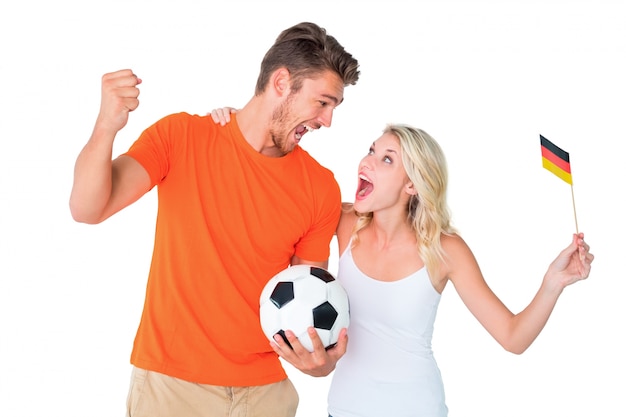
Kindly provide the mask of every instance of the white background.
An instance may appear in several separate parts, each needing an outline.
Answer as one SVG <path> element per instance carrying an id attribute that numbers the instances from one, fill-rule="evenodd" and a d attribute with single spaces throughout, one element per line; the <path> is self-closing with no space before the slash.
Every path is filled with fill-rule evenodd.
<path id="1" fill-rule="evenodd" d="M 460 302 L 452 285 L 444 290 L 433 343 L 445 384 L 451 417 L 478 416 L 626 416 L 624 341 L 624 173 L 622 149 L 625 136 L 626 84 L 626 7 L 623 1 L 594 0 L 580 1 L 301 1 L 283 2 L 118 0 L 96 1 L 3 1 L 0 15 L 0 417 L 63 416 L 123 416 L 130 373 L 129 356 L 141 310 L 152 245 L 155 210 L 155 192 L 98 226 L 73 223 L 68 208 L 74 160 L 90 134 L 99 107 L 101 74 L 130 67 L 142 78 L 141 104 L 117 139 L 115 153 L 124 152 L 144 128 L 166 114 L 181 111 L 203 114 L 220 105 L 243 106 L 252 95 L 261 58 L 282 29 L 307 19 L 327 28 L 362 64 L 359 84 L 346 88 L 345 101 L 336 111 L 332 127 L 306 136 L 302 146 L 335 172 L 346 201 L 352 201 L 357 163 L 387 122 L 404 122 L 423 128 L 442 144 L 448 159 L 450 174 L 449 200 L 456 225 L 475 252 L 488 282 L 511 310 L 520 311 L 532 298 L 550 261 L 568 244 L 577 224 L 597 256 L 589 279 L 565 290 L 545 330 L 523 356 L 508 354 L 487 334 Z M 302 397 L 298 417 L 324 416 L 329 378 L 314 379 L 287 368 Z M 575 190 L 541 167 L 539 133 L 570 152 Z M 336 250 L 333 246 L 330 271 L 336 270 Z"/>

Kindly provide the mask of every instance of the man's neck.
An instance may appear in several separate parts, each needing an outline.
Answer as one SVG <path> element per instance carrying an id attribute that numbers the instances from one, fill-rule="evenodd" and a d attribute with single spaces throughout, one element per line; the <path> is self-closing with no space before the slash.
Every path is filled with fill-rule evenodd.
<path id="1" fill-rule="evenodd" d="M 237 122 L 240 130 L 245 139 L 255 150 L 264 155 L 272 157 L 278 157 L 283 156 L 282 152 L 277 149 L 272 140 L 270 132 L 270 125 L 274 106 L 259 96 L 255 96 L 240 110 L 237 113 Z"/>

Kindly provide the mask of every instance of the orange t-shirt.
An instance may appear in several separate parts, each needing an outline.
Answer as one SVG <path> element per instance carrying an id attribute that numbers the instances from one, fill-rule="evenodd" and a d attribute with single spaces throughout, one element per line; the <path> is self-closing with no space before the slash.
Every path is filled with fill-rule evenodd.
<path id="1" fill-rule="evenodd" d="M 139 367 L 198 383 L 227 386 L 251 386 L 275 382 L 285 378 L 286 374 L 260 327 L 258 309 L 261 290 L 269 279 L 288 266 L 293 255 L 313 261 L 323 261 L 329 258 L 329 245 L 339 219 L 341 197 L 338 185 L 331 171 L 323 167 L 298 145 L 290 154 L 280 158 L 267 157 L 255 151 L 245 140 L 238 127 L 235 115 L 227 126 L 216 125 L 210 117 L 179 113 L 165 117 L 144 131 L 126 154 L 137 160 L 148 172 L 153 186 L 158 186 L 158 209 L 153 257 L 148 279 L 144 308 L 131 355 L 131 363 Z"/>

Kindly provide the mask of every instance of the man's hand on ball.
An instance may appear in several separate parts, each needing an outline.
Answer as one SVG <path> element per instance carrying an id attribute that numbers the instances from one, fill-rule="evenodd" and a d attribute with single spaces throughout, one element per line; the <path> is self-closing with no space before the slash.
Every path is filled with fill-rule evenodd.
<path id="1" fill-rule="evenodd" d="M 348 340 L 347 331 L 344 327 L 340 332 L 337 343 L 329 349 L 325 349 L 323 344 L 316 331 L 313 327 L 309 327 L 307 331 L 312 343 L 314 350 L 313 352 L 308 351 L 300 342 L 293 332 L 288 330 L 284 332 L 289 344 L 287 344 L 279 334 L 274 336 L 275 342 L 270 344 L 275 352 L 281 357 L 303 373 L 316 377 L 326 376 L 333 371 L 338 360 L 345 354 Z"/>

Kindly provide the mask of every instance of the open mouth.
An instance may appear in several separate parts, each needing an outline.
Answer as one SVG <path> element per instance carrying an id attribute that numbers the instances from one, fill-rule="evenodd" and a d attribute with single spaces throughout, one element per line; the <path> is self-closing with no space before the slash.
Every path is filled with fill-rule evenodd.
<path id="1" fill-rule="evenodd" d="M 298 141 L 308 132 L 310 132 L 314 130 L 313 128 L 307 125 L 300 125 L 296 128 L 295 133 L 295 137 Z"/>
<path id="2" fill-rule="evenodd" d="M 357 192 L 357 196 L 360 197 L 364 197 L 368 195 L 373 191 L 374 187 L 373 183 L 366 176 L 362 174 L 359 174 L 359 180 Z"/>

